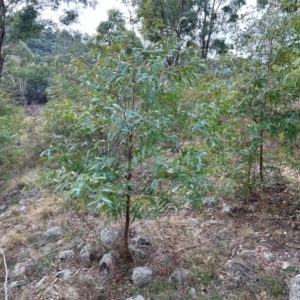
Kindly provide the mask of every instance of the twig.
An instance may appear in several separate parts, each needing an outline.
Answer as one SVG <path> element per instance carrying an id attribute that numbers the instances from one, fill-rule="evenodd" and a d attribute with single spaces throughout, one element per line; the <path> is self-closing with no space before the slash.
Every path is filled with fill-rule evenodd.
<path id="1" fill-rule="evenodd" d="M 4 263 L 5 271 L 5 281 L 4 286 L 5 300 L 8 300 L 8 290 L 7 286 L 8 280 L 8 271 L 6 261 L 5 255 L 3 250 L 0 246 L 1 255 L 2 253 Z"/>

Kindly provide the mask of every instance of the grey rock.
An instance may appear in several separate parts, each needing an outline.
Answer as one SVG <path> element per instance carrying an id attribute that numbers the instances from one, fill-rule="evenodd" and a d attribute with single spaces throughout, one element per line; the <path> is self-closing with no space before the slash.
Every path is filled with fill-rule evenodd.
<path id="1" fill-rule="evenodd" d="M 58 240 L 56 243 L 57 248 L 58 247 L 61 247 L 65 242 L 63 239 L 62 240 Z"/>
<path id="2" fill-rule="evenodd" d="M 281 267 L 283 270 L 287 270 L 288 268 L 292 266 L 292 263 L 288 261 L 283 261 L 281 265 Z"/>
<path id="3" fill-rule="evenodd" d="M 88 260 L 91 253 L 91 244 L 88 243 L 86 244 L 81 248 L 80 252 L 80 256 L 83 260 L 84 259 L 88 258 Z"/>
<path id="4" fill-rule="evenodd" d="M 148 238 L 140 236 L 136 237 L 132 239 L 131 238 L 131 242 L 133 245 L 144 246 L 152 246 L 151 242 L 148 239 Z"/>
<path id="5" fill-rule="evenodd" d="M 145 237 L 144 237 L 139 236 L 132 239 L 130 244 L 129 246 L 129 250 L 132 257 L 135 262 L 139 262 L 149 258 L 150 255 L 153 251 L 152 245 L 150 241 Z"/>
<path id="6" fill-rule="evenodd" d="M 251 268 L 246 263 L 236 259 L 231 259 L 233 260 L 228 260 L 226 263 L 226 267 L 228 268 L 230 276 L 235 280 L 237 281 L 246 282 L 251 276 Z"/>
<path id="7" fill-rule="evenodd" d="M 10 276 L 13 277 L 17 277 L 25 275 L 26 271 L 26 269 L 30 267 L 31 265 L 32 267 L 32 261 L 30 260 L 26 260 L 28 261 L 17 263 L 14 268 L 15 269 L 11 272 Z"/>
<path id="8" fill-rule="evenodd" d="M 26 199 L 35 197 L 39 194 L 39 190 L 38 188 L 34 188 L 28 191 L 22 191 L 21 193 L 21 197 Z"/>
<path id="9" fill-rule="evenodd" d="M 80 299 L 79 295 L 78 294 L 76 291 L 73 287 L 69 287 L 65 293 L 64 292 L 63 299 L 68 300 L 75 300 Z"/>
<path id="10" fill-rule="evenodd" d="M 60 286 L 56 285 L 58 284 L 55 284 L 51 285 L 47 288 L 46 289 L 43 294 L 47 297 L 46 299 L 52 300 L 52 299 L 54 300 L 59 299 L 59 293 L 60 295 L 59 291 L 61 290 Z"/>
<path id="11" fill-rule="evenodd" d="M 218 205 L 220 201 L 218 201 L 220 200 L 214 197 L 206 197 L 202 199 L 202 201 L 203 205 L 208 206 L 214 206 Z"/>
<path id="12" fill-rule="evenodd" d="M 195 298 L 197 295 L 196 289 L 193 287 L 191 287 L 188 292 L 192 297 L 193 298 Z"/>
<path id="13" fill-rule="evenodd" d="M 145 267 L 138 267 L 133 269 L 132 278 L 133 284 L 140 285 L 144 285 L 148 283 L 152 280 L 152 276 L 153 272 L 151 268 Z"/>
<path id="14" fill-rule="evenodd" d="M 121 233 L 119 229 L 111 226 L 107 226 L 102 229 L 100 233 L 100 239 L 103 244 L 110 248 L 112 248 L 121 243 Z"/>
<path id="15" fill-rule="evenodd" d="M 134 245 L 129 245 L 129 250 L 130 254 L 135 262 L 140 262 L 149 258 L 150 254 L 149 252 L 145 251 L 143 250 L 145 249 L 141 249 Z"/>
<path id="16" fill-rule="evenodd" d="M 41 290 L 46 286 L 48 279 L 48 278 L 49 277 L 45 276 L 37 282 L 35 286 L 36 289 Z"/>
<path id="17" fill-rule="evenodd" d="M 73 277 L 74 273 L 74 270 L 68 269 L 64 269 L 66 270 L 62 270 L 58 272 L 56 272 L 55 276 L 56 278 L 60 278 L 64 280 L 66 280 L 72 277 Z"/>
<path id="18" fill-rule="evenodd" d="M 20 194 L 20 190 L 14 190 L 7 195 L 10 197 L 19 196 Z"/>
<path id="19" fill-rule="evenodd" d="M 239 257 L 246 258 L 252 258 L 257 256 L 257 255 L 256 251 L 252 250 L 242 250 L 238 255 Z"/>
<path id="20" fill-rule="evenodd" d="M 226 203 L 224 203 L 222 209 L 222 211 L 221 212 L 226 215 L 233 215 L 233 208 L 230 204 Z"/>
<path id="21" fill-rule="evenodd" d="M 188 276 L 188 271 L 182 268 L 178 268 L 173 272 L 169 278 L 169 282 L 181 285 L 185 283 L 186 283 Z"/>
<path id="22" fill-rule="evenodd" d="M 23 281 L 15 281 L 10 283 L 9 286 L 11 288 L 16 288 L 26 285 L 26 281 L 22 280 Z"/>
<path id="23" fill-rule="evenodd" d="M 102 276 L 106 276 L 109 274 L 114 273 L 117 269 L 118 264 L 119 262 L 119 258 L 118 254 L 114 251 L 110 251 L 109 253 L 105 254 L 102 258 L 99 263 L 99 269 L 100 273 Z"/>
<path id="24" fill-rule="evenodd" d="M 19 209 L 20 212 L 22 212 L 26 211 L 26 206 L 24 205 L 22 205 Z"/>
<path id="25" fill-rule="evenodd" d="M 26 262 L 20 262 L 22 263 L 17 263 L 14 268 L 14 269 L 10 275 L 11 277 L 15 277 L 22 276 L 26 273 Z"/>
<path id="26" fill-rule="evenodd" d="M 50 228 L 43 234 L 48 238 L 50 237 L 54 237 L 61 236 L 63 233 L 63 229 L 61 227 L 55 226 Z"/>
<path id="27" fill-rule="evenodd" d="M 6 204 L 2 204 L 1 206 L 0 204 L 0 213 L 4 212 L 7 208 L 8 206 Z"/>
<path id="28" fill-rule="evenodd" d="M 139 295 L 125 299 L 128 300 L 144 300 L 145 298 L 143 296 Z"/>
<path id="29" fill-rule="evenodd" d="M 248 211 L 251 212 L 255 212 L 256 211 L 256 207 L 253 205 L 249 205 L 248 207 Z"/>
<path id="30" fill-rule="evenodd" d="M 60 252 L 57 257 L 58 259 L 63 260 L 69 260 L 73 258 L 74 258 L 75 254 L 73 250 L 67 250 Z"/>
<path id="31" fill-rule="evenodd" d="M 289 296 L 289 300 L 299 300 L 300 298 L 300 274 L 298 274 L 291 280 Z"/>
<path id="32" fill-rule="evenodd" d="M 276 259 L 276 257 L 273 253 L 265 252 L 264 251 L 263 255 L 266 259 L 272 262 L 274 262 Z"/>
<path id="33" fill-rule="evenodd" d="M 81 249 L 79 254 L 81 258 L 81 260 L 84 265 L 84 266 L 89 267 L 91 263 L 90 258 L 91 252 L 91 248 L 92 250 L 91 244 L 88 243 L 84 245 Z"/>

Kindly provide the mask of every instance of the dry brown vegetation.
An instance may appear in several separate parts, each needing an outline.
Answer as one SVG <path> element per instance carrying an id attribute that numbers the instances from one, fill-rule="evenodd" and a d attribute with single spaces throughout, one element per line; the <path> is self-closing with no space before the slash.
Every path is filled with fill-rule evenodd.
<path id="1" fill-rule="evenodd" d="M 20 211 L 16 196 L 1 198 L 10 208 L 0 216 L 0 245 L 5 253 L 10 273 L 18 263 L 26 263 L 26 273 L 16 278 L 10 278 L 9 282 L 20 281 L 20 287 L 9 288 L 9 299 L 77 299 L 125 299 L 133 295 L 141 294 L 147 299 L 287 299 L 289 280 L 297 273 L 300 260 L 298 211 L 300 207 L 294 183 L 284 183 L 273 186 L 257 195 L 256 203 L 226 199 L 221 200 L 233 205 L 232 214 L 221 214 L 221 205 L 194 210 L 188 206 L 178 211 L 172 211 L 158 219 L 150 219 L 133 222 L 131 236 L 141 235 L 148 237 L 154 247 L 150 257 L 144 264 L 154 269 L 154 280 L 147 286 L 142 288 L 132 285 L 130 277 L 132 268 L 139 265 L 124 263 L 113 277 L 106 281 L 101 281 L 98 266 L 100 258 L 108 251 L 99 241 L 99 233 L 107 221 L 105 216 L 73 209 L 48 191 L 40 191 L 38 197 L 30 199 L 24 211 Z M 171 285 L 168 281 L 171 272 L 179 266 L 190 271 L 188 281 L 182 286 Z M 83 266 L 80 260 L 78 246 L 84 242 L 90 242 L 93 246 L 93 253 L 90 267 Z M 65 231 L 60 239 L 45 239 L 44 233 L 50 226 L 61 226 Z M 76 254 L 74 260 L 62 262 L 56 258 L 59 251 L 72 248 Z M 244 274 L 234 274 L 235 270 L 229 267 L 232 261 L 251 266 Z M 57 272 L 66 269 L 72 269 L 76 275 L 67 281 L 55 276 Z M 3 285 L 4 271 L 3 259 L 0 259 L 1 279 Z M 112 222 L 116 226 L 123 226 L 119 221 Z M 3 288 L 0 293 L 0 299 L 4 299 Z M 195 288 L 196 294 L 191 294 L 191 287 Z M 37 284 L 44 278 L 44 284 Z"/>

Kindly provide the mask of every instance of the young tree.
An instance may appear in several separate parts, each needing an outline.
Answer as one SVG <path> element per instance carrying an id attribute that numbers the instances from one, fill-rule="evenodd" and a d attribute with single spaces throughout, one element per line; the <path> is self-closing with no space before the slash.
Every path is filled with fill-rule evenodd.
<path id="1" fill-rule="evenodd" d="M 81 76 L 83 87 L 89 91 L 89 98 L 85 105 L 64 101 L 64 108 L 57 103 L 51 103 L 47 125 L 53 135 L 53 139 L 61 139 L 43 154 L 52 161 L 61 162 L 64 168 L 50 173 L 50 177 L 59 183 L 57 189 L 68 191 L 68 197 L 79 200 L 85 199 L 90 201 L 106 214 L 114 216 L 124 216 L 124 253 L 129 258 L 129 224 L 136 219 L 158 214 L 168 209 L 169 206 L 179 206 L 187 201 L 195 205 L 199 205 L 201 196 L 206 193 L 206 179 L 202 161 L 204 153 L 191 143 L 186 143 L 194 124 L 195 117 L 187 112 L 189 103 L 181 106 L 182 92 L 183 88 L 193 83 L 192 64 L 187 68 L 179 66 L 175 71 L 168 70 L 164 53 L 161 48 L 150 47 L 146 48 L 136 46 L 137 38 L 127 39 L 134 34 L 128 31 L 120 32 L 117 26 L 98 26 L 109 30 L 102 31 L 101 39 L 95 41 L 95 48 L 91 52 L 94 58 L 92 67 Z"/>

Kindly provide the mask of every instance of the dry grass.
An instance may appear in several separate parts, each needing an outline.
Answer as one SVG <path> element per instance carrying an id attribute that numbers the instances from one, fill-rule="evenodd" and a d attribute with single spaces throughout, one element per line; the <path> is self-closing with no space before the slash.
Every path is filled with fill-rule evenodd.
<path id="1" fill-rule="evenodd" d="M 119 271 L 108 282 L 100 282 L 98 264 L 102 256 L 107 250 L 99 242 L 99 233 L 105 224 L 106 217 L 68 208 L 61 200 L 47 191 L 41 191 L 37 199 L 30 201 L 25 211 L 20 212 L 17 204 L 9 208 L 11 213 L 0 218 L 0 246 L 5 249 L 10 272 L 18 262 L 32 261 L 24 276 L 15 279 L 24 280 L 24 286 L 10 289 L 11 299 L 49 299 L 56 294 L 61 299 L 67 299 L 73 293 L 73 300 L 80 299 L 92 300 L 105 299 L 123 299 L 141 293 L 146 299 L 269 299 L 287 299 L 287 283 L 296 273 L 300 260 L 297 254 L 299 245 L 297 210 L 297 195 L 290 187 L 280 192 L 270 189 L 261 196 L 262 201 L 255 204 L 256 210 L 249 212 L 247 203 L 240 203 L 234 214 L 230 216 L 222 215 L 218 207 L 206 208 L 196 210 L 187 206 L 180 211 L 172 211 L 160 218 L 137 221 L 132 225 L 132 234 L 146 236 L 154 247 L 149 259 L 142 264 L 152 267 L 155 279 L 146 287 L 142 288 L 130 284 L 130 277 L 132 268 L 141 264 L 121 263 Z M 226 266 L 229 259 L 241 259 L 253 267 L 253 271 L 257 276 L 257 281 L 250 284 L 235 282 Z M 84 267 L 80 261 L 78 245 L 87 241 L 93 245 L 93 257 L 89 268 Z M 180 267 L 189 270 L 188 282 L 180 286 L 170 285 L 168 279 L 173 270 Z M 45 240 L 43 234 L 50 226 L 61 226 L 65 233 L 60 238 Z M 76 257 L 71 261 L 59 262 L 56 257 L 59 252 L 66 249 L 73 249 Z M 72 268 L 77 275 L 66 281 L 55 277 L 56 271 Z M 290 261 L 292 268 L 284 272 L 276 260 Z M 123 221 L 110 222 L 113 226 L 123 227 Z M 196 289 L 196 298 L 189 294 L 191 286 Z M 266 259 L 265 252 L 276 258 L 274 261 Z M 45 284 L 37 288 L 37 283 L 45 277 Z M 275 196 L 280 198 L 275 204 L 269 200 Z M 0 259 L 0 268 L 4 267 Z M 85 275 L 85 279 L 78 278 Z"/>

